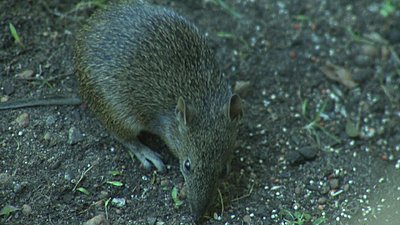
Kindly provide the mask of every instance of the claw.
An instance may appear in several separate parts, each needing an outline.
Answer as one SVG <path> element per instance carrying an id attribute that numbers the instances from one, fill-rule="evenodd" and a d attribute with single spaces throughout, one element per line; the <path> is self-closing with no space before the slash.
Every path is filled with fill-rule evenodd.
<path id="1" fill-rule="evenodd" d="M 132 159 L 134 158 L 133 155 L 139 160 L 144 167 L 145 169 L 150 170 L 152 166 L 152 165 L 160 172 L 164 172 L 166 169 L 165 165 L 161 159 L 161 155 L 153 151 L 146 146 L 138 142 L 134 143 L 122 142 L 128 150 L 128 152 Z"/>

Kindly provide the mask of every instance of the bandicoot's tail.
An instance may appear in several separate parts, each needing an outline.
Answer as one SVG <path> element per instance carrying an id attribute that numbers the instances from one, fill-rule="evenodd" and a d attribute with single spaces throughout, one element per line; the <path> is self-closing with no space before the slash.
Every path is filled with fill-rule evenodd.
<path id="1" fill-rule="evenodd" d="M 79 97 L 75 96 L 73 97 L 51 97 L 40 99 L 23 99 L 14 101 L 6 102 L 0 102 L 0 110 L 3 110 L 14 109 L 32 107 L 43 106 L 72 105 L 78 105 L 82 103 L 82 101 Z"/>

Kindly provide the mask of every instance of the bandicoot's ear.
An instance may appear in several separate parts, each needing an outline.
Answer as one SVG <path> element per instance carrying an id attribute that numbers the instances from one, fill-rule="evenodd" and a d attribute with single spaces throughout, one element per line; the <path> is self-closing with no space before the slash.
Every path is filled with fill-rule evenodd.
<path id="1" fill-rule="evenodd" d="M 225 112 L 228 117 L 232 120 L 239 119 L 243 116 L 243 112 L 242 101 L 240 97 L 236 94 L 232 95 L 228 103 L 229 104 L 225 104 Z"/>
<path id="2" fill-rule="evenodd" d="M 183 98 L 181 97 L 179 97 L 176 107 L 176 116 L 182 119 L 183 120 L 185 125 L 187 125 L 189 113 L 187 109 L 187 107 Z"/>

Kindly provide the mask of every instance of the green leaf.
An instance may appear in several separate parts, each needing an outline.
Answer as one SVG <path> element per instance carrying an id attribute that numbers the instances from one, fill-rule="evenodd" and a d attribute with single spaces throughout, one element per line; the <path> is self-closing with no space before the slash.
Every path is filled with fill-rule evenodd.
<path id="1" fill-rule="evenodd" d="M 113 170 L 111 171 L 108 172 L 108 173 L 113 176 L 123 175 L 122 174 L 122 172 L 121 171 Z"/>
<path id="2" fill-rule="evenodd" d="M 183 202 L 183 201 L 180 200 L 178 196 L 178 189 L 175 187 L 173 187 L 171 194 L 172 198 L 174 202 L 175 207 L 177 208 L 184 203 Z"/>
<path id="3" fill-rule="evenodd" d="M 309 213 L 305 213 L 303 214 L 305 221 L 310 221 L 312 217 Z"/>
<path id="4" fill-rule="evenodd" d="M 294 17 L 296 20 L 303 21 L 309 20 L 309 17 L 308 17 L 304 15 L 297 15 Z"/>
<path id="5" fill-rule="evenodd" d="M 80 188 L 75 189 L 82 193 L 88 195 L 90 195 L 90 192 L 86 189 L 82 187 L 78 187 Z"/>
<path id="6" fill-rule="evenodd" d="M 241 19 L 242 17 L 243 16 L 232 8 L 227 5 L 223 0 L 215 0 L 216 3 L 223 9 L 230 13 L 230 15 L 236 18 L 237 19 Z"/>
<path id="7" fill-rule="evenodd" d="M 107 208 L 111 200 L 111 198 L 110 198 L 106 200 L 104 204 L 105 208 Z"/>
<path id="8" fill-rule="evenodd" d="M 307 116 L 306 112 L 307 113 L 308 100 L 306 99 L 305 99 L 302 104 L 301 111 L 302 114 L 305 118 Z"/>
<path id="9" fill-rule="evenodd" d="M 9 23 L 9 28 L 12 35 L 16 43 L 17 41 L 17 43 L 20 42 L 20 38 L 16 30 L 15 26 L 11 23 Z"/>
<path id="10" fill-rule="evenodd" d="M 22 47 L 23 49 L 24 45 L 22 43 L 21 39 L 16 30 L 15 26 L 11 23 L 9 23 L 9 28 L 12 36 L 13 36 L 15 43 L 16 43 Z"/>
<path id="11" fill-rule="evenodd" d="M 396 8 L 395 7 L 390 0 L 387 0 L 384 4 L 380 10 L 380 12 L 381 16 L 386 17 L 387 17 L 395 12 Z"/>
<path id="12" fill-rule="evenodd" d="M 152 174 L 151 179 L 151 184 L 155 185 L 154 184 L 157 182 L 157 173 L 155 170 Z"/>
<path id="13" fill-rule="evenodd" d="M 345 126 L 346 133 L 349 137 L 354 138 L 359 136 L 359 131 L 356 125 L 349 120 L 346 123 L 346 128 Z"/>
<path id="14" fill-rule="evenodd" d="M 21 209 L 18 208 L 10 205 L 7 205 L 3 207 L 0 211 L 0 216 L 4 216 L 6 217 L 10 216 L 10 214 Z"/>
<path id="15" fill-rule="evenodd" d="M 236 36 L 232 33 L 225 32 L 221 31 L 222 32 L 217 32 L 217 36 L 223 38 L 236 38 Z"/>
<path id="16" fill-rule="evenodd" d="M 107 183 L 112 185 L 115 186 L 119 187 L 123 186 L 123 183 L 118 181 L 107 181 Z"/>
<path id="17" fill-rule="evenodd" d="M 324 223 L 325 221 L 326 223 L 326 219 L 323 217 L 321 217 L 317 219 L 312 223 L 315 225 L 320 225 Z"/>

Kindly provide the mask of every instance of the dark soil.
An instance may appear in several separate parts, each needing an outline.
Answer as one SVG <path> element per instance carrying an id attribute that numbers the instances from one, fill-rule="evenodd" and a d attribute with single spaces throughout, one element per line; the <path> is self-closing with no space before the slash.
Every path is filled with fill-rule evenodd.
<path id="1" fill-rule="evenodd" d="M 396 225 L 400 207 L 400 71 L 400 2 L 393 1 L 395 11 L 386 17 L 379 14 L 384 1 L 370 0 L 359 1 L 295 0 L 269 1 L 225 0 L 226 6 L 213 3 L 223 1 L 176 1 L 158 0 L 153 2 L 171 7 L 190 19 L 207 35 L 210 46 L 215 50 L 221 69 L 234 84 L 238 81 L 250 81 L 250 86 L 242 97 L 245 102 L 245 115 L 233 163 L 233 170 L 220 189 L 225 204 L 217 203 L 206 224 L 294 224 L 296 216 L 309 223 L 332 224 L 378 224 L 384 220 Z M 170 193 L 175 186 L 182 191 L 183 181 L 176 159 L 168 154 L 163 154 L 169 170 L 163 174 L 144 170 L 137 160 L 132 160 L 122 146 L 114 140 L 84 106 L 52 106 L 0 111 L 0 209 L 12 209 L 11 212 L 1 211 L 0 224 L 80 224 L 102 214 L 110 224 L 185 224 L 191 223 L 188 205 L 184 199 L 182 205 L 176 207 Z M 69 96 L 78 93 L 72 61 L 72 48 L 77 31 L 96 8 L 93 4 L 78 8 L 79 0 L 29 1 L 4 0 L 0 2 L 0 96 L 2 101 L 58 95 Z M 9 29 L 9 23 L 13 24 L 22 40 L 22 44 L 15 43 Z M 119 198 L 126 200 L 125 205 L 118 206 L 110 202 Z M 122 186 L 111 185 L 109 181 L 122 181 Z M 382 211 L 391 216 L 378 217 Z M 112 175 L 109 171 L 119 171 L 120 175 Z M 85 194 L 77 188 L 85 188 L 89 193 Z M 329 74 L 340 78 L 331 80 Z"/>

